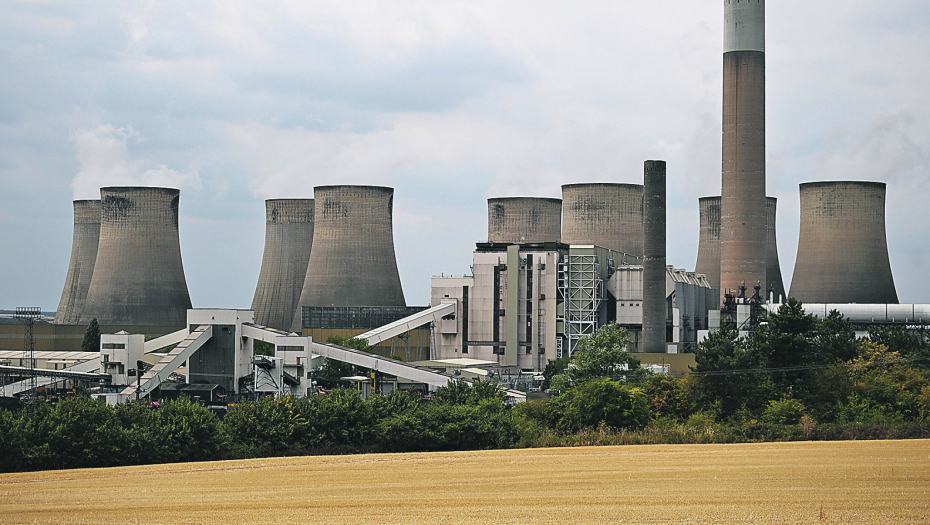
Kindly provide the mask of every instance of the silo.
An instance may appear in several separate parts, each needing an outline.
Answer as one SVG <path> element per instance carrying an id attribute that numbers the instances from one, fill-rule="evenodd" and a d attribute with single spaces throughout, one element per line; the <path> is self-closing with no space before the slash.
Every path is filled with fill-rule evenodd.
<path id="1" fill-rule="evenodd" d="M 300 333 L 301 328 L 301 306 L 406 306 L 395 256 L 392 227 L 393 189 L 387 187 L 337 185 L 315 187 L 314 231 L 312 247 L 305 279 L 297 310 L 290 330 Z"/>
<path id="2" fill-rule="evenodd" d="M 643 351 L 649 353 L 667 353 L 666 322 L 667 316 L 666 291 L 666 163 L 662 161 L 646 161 L 644 170 L 643 213 L 644 220 L 643 277 Z"/>
<path id="3" fill-rule="evenodd" d="M 270 199 L 265 201 L 266 209 L 266 228 L 264 250 L 261 270 L 251 308 L 254 312 L 255 323 L 281 330 L 290 330 L 295 315 L 307 272 L 314 232 L 314 199 Z"/>
<path id="4" fill-rule="evenodd" d="M 807 182 L 800 185 L 800 226 L 798 252 L 789 295 L 807 303 L 853 303 L 894 304 L 898 302 L 887 249 L 885 223 L 885 184 L 878 182 L 846 181 Z"/>
<path id="5" fill-rule="evenodd" d="M 182 265 L 178 229 L 179 189 L 144 187 L 106 187 L 101 189 L 101 220 L 99 245 L 93 274 L 80 320 L 80 324 L 87 324 L 95 316 L 101 324 L 145 325 L 152 326 L 185 326 L 187 310 L 192 307 Z"/>
<path id="6" fill-rule="evenodd" d="M 768 290 L 774 294 L 774 298 L 776 302 L 783 302 L 786 297 L 778 255 L 776 236 L 776 217 L 777 199 L 773 197 L 766 197 L 766 215 L 767 237 L 766 266 L 766 279 Z"/>
<path id="7" fill-rule="evenodd" d="M 77 200 L 73 202 L 74 212 L 74 219 L 72 251 L 63 292 L 55 317 L 55 324 L 75 324 L 79 322 L 93 274 L 97 253 L 100 234 L 101 200 Z"/>
<path id="8" fill-rule="evenodd" d="M 765 159 L 765 0 L 744 1 L 724 0 L 723 106 L 721 230 L 720 242 L 721 264 L 720 277 L 721 297 L 726 290 L 736 290 L 743 281 L 750 291 L 758 281 L 766 291 L 766 263 L 767 235 L 765 221 L 766 164 Z"/>
<path id="9" fill-rule="evenodd" d="M 721 196 L 712 196 L 699 198 L 700 224 L 698 255 L 695 267 L 695 272 L 706 276 L 708 282 L 713 289 L 720 291 L 720 206 Z"/>
<path id="10" fill-rule="evenodd" d="M 561 238 L 563 243 L 574 245 L 594 245 L 637 256 L 642 256 L 643 242 L 643 186 L 634 184 L 602 183 L 562 185 L 562 203 L 563 217 Z"/>
<path id="11" fill-rule="evenodd" d="M 488 243 L 530 243 L 559 242 L 561 238 L 561 222 L 562 200 L 553 198 L 513 197 L 509 198 L 488 198 Z"/>

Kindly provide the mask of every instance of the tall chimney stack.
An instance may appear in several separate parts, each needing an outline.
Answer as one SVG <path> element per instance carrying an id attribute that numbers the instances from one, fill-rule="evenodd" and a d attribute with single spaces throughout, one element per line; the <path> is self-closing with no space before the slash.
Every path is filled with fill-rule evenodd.
<path id="1" fill-rule="evenodd" d="M 643 351 L 649 353 L 666 353 L 666 320 L 667 316 L 666 291 L 666 161 L 645 161 L 644 178 L 644 199 L 643 214 L 644 218 L 643 305 Z"/>
<path id="2" fill-rule="evenodd" d="M 766 225 L 765 94 L 765 33 L 764 0 L 724 0 L 723 111 L 721 227 L 720 236 L 721 266 L 720 278 L 721 297 L 729 290 L 736 290 L 742 282 L 750 290 L 758 283 L 767 291 L 766 272 L 767 233 Z"/>

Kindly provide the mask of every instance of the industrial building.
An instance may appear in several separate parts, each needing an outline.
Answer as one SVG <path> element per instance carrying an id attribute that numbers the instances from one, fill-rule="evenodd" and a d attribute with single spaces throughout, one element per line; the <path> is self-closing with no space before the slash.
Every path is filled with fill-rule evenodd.
<path id="1" fill-rule="evenodd" d="M 101 187 L 101 205 L 100 234 L 93 274 L 78 323 L 86 325 L 95 317 L 102 324 L 126 323 L 131 325 L 184 326 L 187 310 L 192 307 L 182 265 L 178 230 L 179 190 L 167 188 L 137 187 Z"/>
<path id="2" fill-rule="evenodd" d="M 580 338 L 611 322 L 617 322 L 629 330 L 634 339 L 634 352 L 642 352 L 643 295 L 644 283 L 642 258 L 591 245 L 570 246 L 558 243 L 505 244 L 478 243 L 473 256 L 473 275 L 452 277 L 433 277 L 431 285 L 431 305 L 456 304 L 458 314 L 453 318 L 443 318 L 433 329 L 433 360 L 464 357 L 495 362 L 499 365 L 537 371 L 543 370 L 549 360 L 570 356 Z M 707 310 L 717 304 L 717 291 L 712 289 L 704 276 L 667 266 L 663 276 L 663 351 L 691 351 L 697 340 L 697 331 L 708 329 Z"/>
<path id="3" fill-rule="evenodd" d="M 801 220 L 797 255 L 790 295 L 806 303 L 853 303 L 894 304 L 898 301 L 887 248 L 885 225 L 885 184 L 878 182 L 850 181 L 807 182 L 800 185 Z"/>
<path id="4" fill-rule="evenodd" d="M 489 242 L 476 244 L 471 275 L 456 277 L 433 277 L 431 284 L 431 305 L 456 304 L 457 316 L 443 318 L 433 329 L 433 360 L 465 357 L 494 362 L 503 367 L 515 367 L 529 371 L 542 371 L 550 359 L 572 356 L 581 337 L 594 333 L 599 327 L 616 322 L 628 328 L 634 339 L 633 351 L 663 353 L 687 349 L 696 343 L 697 331 L 707 329 L 707 310 L 718 303 L 717 293 L 709 284 L 705 276 L 665 266 L 665 162 L 647 160 L 644 171 L 645 186 L 580 184 L 562 187 L 572 208 L 562 226 L 570 225 L 574 238 L 602 238 L 617 245 L 628 240 L 621 237 L 642 235 L 637 256 L 593 244 L 570 245 L 560 241 L 506 242 L 499 239 L 527 239 L 525 220 L 499 221 L 502 199 L 489 199 Z M 506 199 L 523 210 L 532 208 L 543 199 Z M 644 328 L 653 327 L 652 349 L 645 347 Z M 598 215 L 604 209 L 624 220 L 609 220 Z M 638 228 L 631 224 L 630 217 L 642 217 Z M 545 221 L 552 230 L 556 221 L 548 214 Z"/>
<path id="5" fill-rule="evenodd" d="M 257 324 L 281 330 L 289 330 L 298 311 L 298 304 L 308 268 L 314 232 L 314 199 L 270 199 L 265 201 L 266 209 L 266 221 L 265 240 L 262 264 L 251 308 L 255 313 L 255 320 Z"/>

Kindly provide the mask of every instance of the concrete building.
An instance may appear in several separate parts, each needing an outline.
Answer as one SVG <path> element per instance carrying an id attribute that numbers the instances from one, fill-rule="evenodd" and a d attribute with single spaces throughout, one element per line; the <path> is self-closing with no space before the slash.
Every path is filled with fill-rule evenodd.
<path id="1" fill-rule="evenodd" d="M 549 198 L 513 197 L 509 198 L 488 198 L 488 243 L 534 243 L 559 242 L 561 235 L 562 200 Z"/>
<path id="2" fill-rule="evenodd" d="M 95 266 L 100 235 L 101 211 L 101 200 L 77 200 L 73 202 L 74 208 L 74 222 L 72 251 L 69 266 L 61 299 L 55 317 L 55 324 L 77 324 L 80 320 Z"/>
<path id="3" fill-rule="evenodd" d="M 397 266 L 393 240 L 392 220 L 393 212 L 393 189 L 385 187 L 336 185 L 315 187 L 315 202 L 313 244 L 298 309 L 291 325 L 291 331 L 300 333 L 302 325 L 303 307 L 363 306 L 406 306 Z"/>
<path id="4" fill-rule="evenodd" d="M 885 184 L 878 182 L 850 181 L 806 182 L 800 185 L 800 228 L 798 249 L 790 295 L 806 303 L 849 303 L 894 304 L 898 301 L 887 248 L 885 222 Z"/>
<path id="5" fill-rule="evenodd" d="M 451 359 L 464 357 L 495 362 L 502 367 L 513 367 L 529 371 L 542 371 L 550 359 L 570 356 L 580 338 L 611 322 L 617 322 L 629 329 L 634 339 L 634 351 L 642 351 L 643 283 L 642 258 L 592 245 L 571 246 L 558 243 L 501 244 L 478 242 L 473 261 L 473 274 L 459 277 L 433 277 L 431 285 L 431 306 L 452 302 L 457 305 L 456 316 L 442 319 L 433 329 L 433 359 Z M 665 332 L 673 351 L 690 349 L 696 340 L 696 329 L 706 329 L 707 305 L 716 305 L 716 295 L 703 276 L 668 267 L 665 276 Z"/>
<path id="6" fill-rule="evenodd" d="M 744 282 L 751 289 L 757 282 L 767 291 L 766 270 L 767 240 L 765 198 L 766 186 L 765 141 L 765 31 L 764 0 L 724 0 L 723 112 L 722 183 L 720 244 L 720 279 L 721 295 L 728 290 L 735 290 Z"/>
<path id="7" fill-rule="evenodd" d="M 636 256 L 642 256 L 643 244 L 643 186 L 635 184 L 597 183 L 567 184 L 562 186 L 562 210 L 563 214 L 561 242 L 570 245 L 597 245 L 611 250 Z"/>
<path id="8" fill-rule="evenodd" d="M 266 201 L 266 224 L 265 241 L 262 265 L 251 308 L 255 313 L 255 323 L 281 330 L 289 330 L 297 313 L 299 300 L 304 284 L 310 258 L 314 229 L 314 199 L 270 199 Z"/>
<path id="9" fill-rule="evenodd" d="M 100 236 L 93 274 L 79 322 L 86 326 L 95 316 L 102 325 L 115 325 L 119 324 L 182 327 L 185 323 L 187 310 L 191 304 L 181 259 L 178 225 L 179 193 L 177 189 L 145 187 L 106 187 L 101 189 L 101 213 Z"/>

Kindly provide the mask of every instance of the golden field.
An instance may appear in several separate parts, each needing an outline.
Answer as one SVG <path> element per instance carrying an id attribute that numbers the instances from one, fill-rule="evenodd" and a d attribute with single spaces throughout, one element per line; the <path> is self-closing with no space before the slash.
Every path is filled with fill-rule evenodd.
<path id="1" fill-rule="evenodd" d="M 930 523 L 930 440 L 805 442 L 726 445 L 667 445 L 283 458 L 0 475 L 0 523 L 108 524 L 113 523 L 221 523 L 225 524 L 380 523 L 428 524 L 437 523 L 848 523 Z"/>

